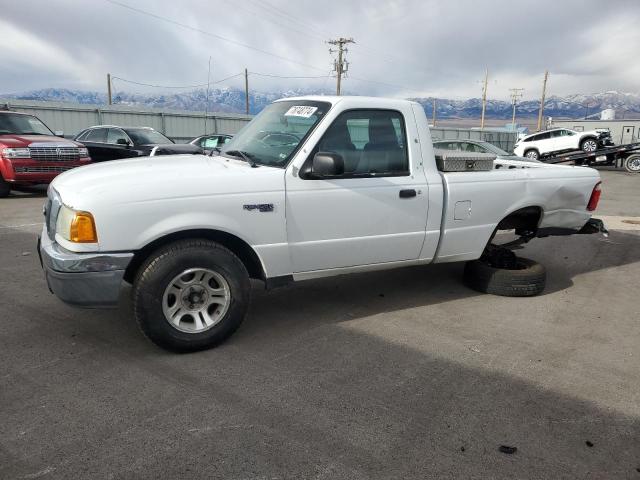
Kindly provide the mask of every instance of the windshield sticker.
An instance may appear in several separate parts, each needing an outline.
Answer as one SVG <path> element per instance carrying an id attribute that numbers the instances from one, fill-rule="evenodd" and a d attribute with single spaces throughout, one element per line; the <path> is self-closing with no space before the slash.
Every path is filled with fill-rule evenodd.
<path id="1" fill-rule="evenodd" d="M 316 111 L 319 107 L 307 106 L 292 106 L 283 116 L 292 116 L 306 118 L 310 118 Z"/>

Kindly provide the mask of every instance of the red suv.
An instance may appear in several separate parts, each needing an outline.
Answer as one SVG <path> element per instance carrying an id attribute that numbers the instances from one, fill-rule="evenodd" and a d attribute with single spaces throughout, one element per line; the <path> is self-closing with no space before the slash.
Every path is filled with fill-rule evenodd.
<path id="1" fill-rule="evenodd" d="M 13 187 L 50 183 L 56 175 L 69 169 L 88 164 L 91 160 L 87 149 L 81 144 L 58 137 L 42 122 L 36 116 L 10 111 L 0 111 L 0 197 L 7 197 Z"/>

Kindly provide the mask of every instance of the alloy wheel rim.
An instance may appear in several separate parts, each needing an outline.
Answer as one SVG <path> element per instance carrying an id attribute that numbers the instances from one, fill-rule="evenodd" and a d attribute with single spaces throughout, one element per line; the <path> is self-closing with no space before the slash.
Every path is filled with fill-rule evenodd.
<path id="1" fill-rule="evenodd" d="M 640 158 L 636 158 L 631 161 L 628 164 L 629 169 L 635 171 L 640 171 Z"/>
<path id="2" fill-rule="evenodd" d="M 200 333 L 208 330 L 220 322 L 228 310 L 231 299 L 230 286 L 222 275 L 210 269 L 200 268 L 191 268 L 185 270 L 173 278 L 165 289 L 162 301 L 162 307 L 165 318 L 173 328 L 186 333 Z"/>
<path id="3" fill-rule="evenodd" d="M 592 152 L 596 150 L 597 148 L 597 144 L 593 141 L 588 141 L 584 143 L 584 150 L 590 152 Z"/>

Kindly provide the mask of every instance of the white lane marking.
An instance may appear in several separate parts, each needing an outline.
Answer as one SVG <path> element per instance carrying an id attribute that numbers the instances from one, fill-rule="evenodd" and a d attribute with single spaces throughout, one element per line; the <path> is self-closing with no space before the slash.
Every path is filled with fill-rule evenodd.
<path id="1" fill-rule="evenodd" d="M 35 226 L 41 226 L 45 223 L 41 222 L 39 223 L 35 223 L 16 225 L 10 225 L 0 226 L 0 229 L 13 229 L 26 227 Z"/>

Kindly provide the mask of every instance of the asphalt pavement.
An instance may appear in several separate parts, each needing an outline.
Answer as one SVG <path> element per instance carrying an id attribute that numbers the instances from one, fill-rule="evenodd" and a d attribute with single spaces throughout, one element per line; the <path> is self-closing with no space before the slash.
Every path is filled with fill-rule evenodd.
<path id="1" fill-rule="evenodd" d="M 530 242 L 519 254 L 542 262 L 549 271 L 545 294 L 532 298 L 507 298 L 479 294 L 461 284 L 463 264 L 426 266 L 308 281 L 267 292 L 255 285 L 251 310 L 240 330 L 222 346 L 209 351 L 180 355 L 168 353 L 148 342 L 139 331 L 125 301 L 117 310 L 82 310 L 64 305 L 47 291 L 35 249 L 37 233 L 41 230 L 42 189 L 0 199 L 0 479 L 136 478 L 312 479 L 469 478 L 575 478 L 588 479 L 640 478 L 640 304 L 637 297 L 640 267 L 640 225 L 623 221 L 640 219 L 640 175 L 603 170 L 603 197 L 598 214 L 626 227 L 612 231 L 608 238 L 596 235 L 541 239 Z"/>

